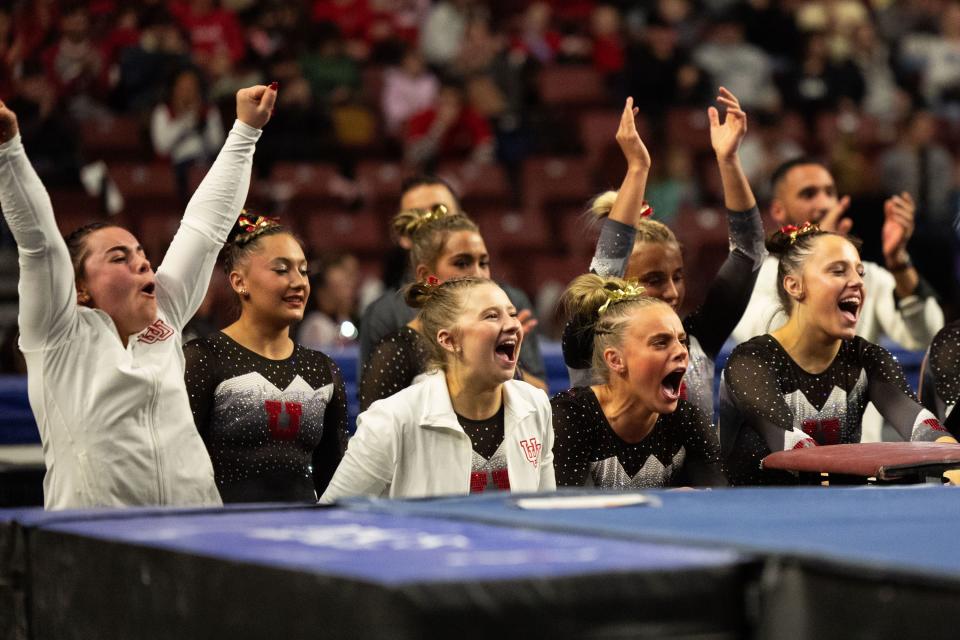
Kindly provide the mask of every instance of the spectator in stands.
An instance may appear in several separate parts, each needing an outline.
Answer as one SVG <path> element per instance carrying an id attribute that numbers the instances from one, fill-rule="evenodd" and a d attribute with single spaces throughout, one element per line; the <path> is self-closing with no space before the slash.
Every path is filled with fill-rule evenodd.
<path id="1" fill-rule="evenodd" d="M 679 34 L 676 28 L 655 16 L 642 32 L 642 39 L 631 44 L 627 54 L 626 88 L 629 94 L 633 96 L 642 114 L 653 120 L 654 131 L 666 111 L 674 106 L 700 106 L 709 100 L 711 90 L 710 83 L 704 72 L 694 64 L 688 51 L 679 46 Z"/>
<path id="2" fill-rule="evenodd" d="M 919 278 L 906 247 L 914 228 L 915 205 L 912 197 L 907 193 L 890 197 L 884 204 L 883 252 L 887 268 L 870 262 L 864 262 L 864 278 L 865 300 L 859 314 L 857 333 L 872 343 L 885 336 L 907 349 L 923 349 L 943 325 L 943 314 L 929 287 Z M 851 198 L 838 196 L 832 176 L 827 168 L 813 158 L 799 157 L 784 163 L 774 174 L 772 182 L 773 198 L 770 207 L 770 214 L 776 224 L 798 226 L 809 220 L 825 230 L 834 229 L 842 233 L 850 232 L 852 221 L 843 217 Z M 746 313 L 734 332 L 734 338 L 739 342 L 773 330 L 783 325 L 787 318 L 776 294 L 776 259 L 768 257 L 764 263 Z"/>
<path id="3" fill-rule="evenodd" d="M 435 371 L 420 382 L 375 403 L 358 417 L 357 432 L 321 501 L 327 504 L 348 496 L 420 497 L 488 491 L 534 492 L 555 490 L 553 462 L 553 430 L 549 402 L 542 391 L 514 378 L 524 336 L 515 306 L 499 286 L 485 278 L 477 276 L 414 284 L 409 288 L 406 301 L 420 310 L 418 317 L 430 353 L 430 368 Z"/>
<path id="4" fill-rule="evenodd" d="M 511 46 L 512 51 L 520 51 L 529 56 L 541 64 L 550 64 L 560 55 L 563 42 L 563 35 L 552 27 L 552 10 L 549 2 L 537 1 L 531 3 L 524 12 L 520 32 L 512 39 Z"/>
<path id="5" fill-rule="evenodd" d="M 465 103 L 463 88 L 458 84 L 448 82 L 442 86 L 434 105 L 412 116 L 408 122 L 405 143 L 405 157 L 412 166 L 430 170 L 442 159 L 466 157 L 475 162 L 489 162 L 493 159 L 494 139 L 488 122 L 469 105 Z"/>
<path id="6" fill-rule="evenodd" d="M 769 56 L 759 48 L 745 41 L 743 27 L 735 15 L 728 12 L 708 27 L 706 40 L 694 49 L 693 58 L 697 65 L 708 72 L 716 85 L 724 86 L 737 96 L 746 109 L 764 109 L 775 108 L 780 102 L 773 80 L 773 69 Z"/>
<path id="7" fill-rule="evenodd" d="M 352 254 L 339 252 L 322 256 L 311 264 L 311 294 L 309 306 L 310 310 L 305 316 L 297 331 L 297 341 L 305 347 L 316 350 L 338 348 L 355 343 L 359 335 L 357 329 L 359 322 L 357 315 L 358 298 L 360 291 L 359 265 L 356 258 Z"/>
<path id="8" fill-rule="evenodd" d="M 422 55 L 419 51 L 411 48 L 404 52 L 399 66 L 388 68 L 384 73 L 381 106 L 386 134 L 401 139 L 411 116 L 431 107 L 436 102 L 440 85 L 435 75 L 426 68 Z"/>
<path id="9" fill-rule="evenodd" d="M 165 82 L 179 70 L 187 67 L 190 59 L 190 49 L 186 36 L 171 15 L 162 7 L 153 7 L 144 11 L 140 18 L 140 35 L 137 43 L 122 50 L 119 54 L 119 76 L 116 92 L 121 107 L 137 112 L 147 112 L 163 99 L 167 88 Z"/>
<path id="10" fill-rule="evenodd" d="M 317 106 L 329 110 L 332 106 L 346 102 L 361 86 L 360 68 L 356 60 L 347 54 L 346 42 L 336 26 L 330 23 L 321 23 L 313 27 L 309 51 L 300 57 L 299 63 L 303 76 L 310 84 L 312 95 Z"/>
<path id="11" fill-rule="evenodd" d="M 89 12 L 84 3 L 65 10 L 60 19 L 60 38 L 44 52 L 43 57 L 47 71 L 65 105 L 74 117 L 81 120 L 103 114 L 105 110 L 98 101 L 102 99 L 106 85 L 106 66 L 98 44 L 92 39 Z"/>
<path id="12" fill-rule="evenodd" d="M 908 70 L 918 72 L 920 76 L 920 90 L 927 104 L 938 112 L 948 113 L 956 118 L 960 112 L 960 3 L 956 0 L 949 0 L 938 18 L 940 34 L 936 35 L 922 32 L 910 34 L 903 39 L 901 53 L 903 62 Z"/>
<path id="13" fill-rule="evenodd" d="M 607 81 L 609 86 L 617 86 L 622 80 L 621 76 L 625 63 L 625 49 L 619 12 L 613 5 L 599 4 L 592 12 L 590 26 L 592 41 L 591 61 L 594 67 Z"/>
<path id="14" fill-rule="evenodd" d="M 790 73 L 786 74 L 781 81 L 781 93 L 785 104 L 805 115 L 811 126 L 822 112 L 836 109 L 840 102 L 846 99 L 858 105 L 863 97 L 865 89 L 862 77 L 857 67 L 848 60 L 837 62 L 831 59 L 826 36 L 820 33 L 808 34 L 803 58 Z"/>
<path id="15" fill-rule="evenodd" d="M 897 145 L 887 150 L 880 158 L 881 185 L 885 193 L 909 192 L 916 195 L 916 229 L 911 242 L 912 252 L 915 256 L 918 270 L 942 297 L 953 317 L 958 310 L 957 305 L 960 301 L 955 271 L 955 258 L 957 250 L 957 241 L 951 230 L 954 215 L 955 163 L 947 148 L 939 142 L 937 133 L 938 123 L 931 113 L 921 109 L 914 112 L 905 123 Z"/>
<path id="16" fill-rule="evenodd" d="M 179 335 L 203 296 L 215 259 L 246 195 L 256 140 L 270 117 L 276 91 L 261 85 L 237 94 L 237 119 L 226 145 L 188 205 L 183 222 L 155 275 L 136 238 L 125 229 L 103 222 L 79 228 L 65 240 L 60 236 L 47 192 L 30 165 L 18 133 L 16 116 L 0 102 L 0 206 L 17 243 L 20 267 L 19 342 L 27 360 L 32 408 L 41 431 L 47 469 L 44 485 L 45 507 L 52 509 L 137 505 L 220 505 L 213 470 L 193 422 L 183 378 L 183 359 Z"/>
<path id="17" fill-rule="evenodd" d="M 853 36 L 854 43 L 851 58 L 863 78 L 865 91 L 862 103 L 864 113 L 885 123 L 892 123 L 898 118 L 899 112 L 898 104 L 903 102 L 905 93 L 898 86 L 891 61 L 890 47 L 881 39 L 873 23 L 868 21 L 857 28 Z"/>
<path id="18" fill-rule="evenodd" d="M 239 218 L 223 251 L 223 261 L 231 286 L 240 302 L 240 317 L 221 331 L 185 345 L 186 378 L 194 421 L 211 457 L 218 489 L 224 502 L 313 502 L 323 493 L 343 454 L 347 439 L 347 405 L 344 384 L 338 366 L 326 355 L 296 343 L 289 334 L 291 326 L 302 319 L 310 292 L 306 260 L 301 245 L 288 229 L 271 219 L 246 213 Z"/>
<path id="19" fill-rule="evenodd" d="M 192 167 L 208 163 L 216 155 L 224 141 L 224 130 L 218 109 L 207 103 L 203 94 L 200 73 L 194 69 L 188 68 L 179 72 L 173 77 L 167 101 L 155 107 L 151 119 L 151 138 L 156 155 L 169 158 L 175 174 L 179 198 L 185 203 L 189 197 L 189 172 Z"/>
<path id="20" fill-rule="evenodd" d="M 202 68 L 219 50 L 225 50 L 234 64 L 243 58 L 246 46 L 242 29 L 233 11 L 220 6 L 219 0 L 170 0 L 170 9 L 189 35 L 194 63 Z"/>
<path id="21" fill-rule="evenodd" d="M 458 53 L 465 34 L 470 13 L 474 4 L 473 0 L 442 0 L 433 5 L 420 32 L 420 45 L 425 58 L 429 64 L 441 69 L 445 68 L 453 62 Z"/>

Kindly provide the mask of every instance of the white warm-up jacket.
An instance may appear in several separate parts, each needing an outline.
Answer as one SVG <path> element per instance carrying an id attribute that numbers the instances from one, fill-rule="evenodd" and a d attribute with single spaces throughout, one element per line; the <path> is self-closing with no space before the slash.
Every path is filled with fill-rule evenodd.
<path id="1" fill-rule="evenodd" d="M 29 162 L 19 136 L 0 146 L 0 204 L 18 246 L 20 272 L 19 291 L 20 346 L 27 362 L 29 400 L 39 428 L 47 470 L 44 482 L 45 508 L 52 509 L 137 505 L 220 505 L 210 459 L 194 425 L 184 381 L 184 362 L 180 332 L 202 302 L 217 255 L 245 200 L 248 189 L 255 144 L 262 132 L 237 121 L 213 166 L 190 201 L 178 231 L 156 275 L 157 321 L 123 343 L 111 318 L 101 310 L 77 306 L 74 273 L 67 247 L 57 228 L 49 196 Z"/>
<path id="2" fill-rule="evenodd" d="M 356 435 L 351 439 L 346 453 L 320 502 L 327 503 L 350 496 L 420 497 L 469 493 L 472 458 L 472 442 L 458 422 L 452 405 L 444 375 L 438 372 L 428 375 L 421 381 L 387 398 L 375 402 L 358 417 Z M 553 464 L 553 432 L 551 407 L 545 392 L 521 381 L 511 380 L 504 383 L 504 441 L 511 492 L 553 491 L 556 487 Z"/>

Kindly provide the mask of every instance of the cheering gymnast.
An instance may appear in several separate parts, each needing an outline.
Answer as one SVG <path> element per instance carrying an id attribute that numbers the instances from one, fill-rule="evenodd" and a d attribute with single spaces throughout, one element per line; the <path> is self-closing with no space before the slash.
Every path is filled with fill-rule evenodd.
<path id="1" fill-rule="evenodd" d="M 220 505 L 210 459 L 193 422 L 184 381 L 184 360 L 179 332 L 202 302 L 217 255 L 246 197 L 256 143 L 276 101 L 276 86 L 244 88 L 237 93 L 237 119 L 218 157 L 190 201 L 163 263 L 155 274 L 137 239 L 127 229 L 100 221 L 77 229 L 64 241 L 57 228 L 49 196 L 29 162 L 19 135 L 15 115 L 0 102 L 0 204 L 18 246 L 20 270 L 19 293 L 20 347 L 27 361 L 29 398 L 40 432 L 45 461 L 44 500 L 47 509 L 137 505 Z"/>

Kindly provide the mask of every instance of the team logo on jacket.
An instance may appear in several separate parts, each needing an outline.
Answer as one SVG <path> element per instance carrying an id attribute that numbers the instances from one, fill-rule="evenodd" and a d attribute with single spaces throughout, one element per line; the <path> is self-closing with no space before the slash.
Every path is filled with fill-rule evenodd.
<path id="1" fill-rule="evenodd" d="M 157 319 L 155 322 L 148 326 L 146 330 L 139 336 L 138 341 L 147 344 L 152 344 L 164 341 L 174 335 L 174 330 L 161 319 Z"/>
<path id="2" fill-rule="evenodd" d="M 527 440 L 520 440 L 520 445 L 528 462 L 529 462 L 536 468 L 538 465 L 538 458 L 542 446 L 535 437 L 532 437 Z"/>

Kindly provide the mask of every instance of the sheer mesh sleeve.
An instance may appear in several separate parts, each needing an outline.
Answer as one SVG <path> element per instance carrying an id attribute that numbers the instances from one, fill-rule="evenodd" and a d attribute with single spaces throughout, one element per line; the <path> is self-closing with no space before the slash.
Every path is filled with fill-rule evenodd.
<path id="1" fill-rule="evenodd" d="M 214 406 L 214 395 L 217 383 L 216 368 L 217 359 L 210 351 L 202 338 L 191 342 L 184 346 L 185 366 L 185 383 L 195 424 L 200 435 L 208 446 L 209 428 L 211 416 Z"/>
<path id="2" fill-rule="evenodd" d="M 749 302 L 765 255 L 762 245 L 763 234 L 759 212 L 756 207 L 746 213 L 729 212 L 731 250 L 711 284 L 702 305 L 683 320 L 689 335 L 695 336 L 710 359 L 715 359 L 723 345 L 740 321 Z"/>
<path id="3" fill-rule="evenodd" d="M 359 391 L 360 411 L 366 411 L 374 401 L 390 396 L 411 385 L 415 377 L 425 370 L 428 355 L 424 344 L 418 334 L 412 329 L 406 327 L 399 331 L 389 335 L 374 347 L 369 359 L 363 367 Z"/>
<path id="4" fill-rule="evenodd" d="M 313 452 L 313 475 L 316 491 L 318 496 L 322 495 L 329 483 L 347 448 L 348 434 L 348 416 L 346 390 L 340 368 L 328 357 L 329 372 L 334 384 L 334 393 L 325 410 L 323 422 L 323 432 L 320 442 Z"/>
<path id="5" fill-rule="evenodd" d="M 555 395 L 551 400 L 554 437 L 553 452 L 553 462 L 557 487 L 581 487 L 586 484 L 589 468 L 591 439 L 585 434 L 591 423 L 590 416 L 580 400 L 576 395 L 574 388 Z"/>
<path id="6" fill-rule="evenodd" d="M 905 440 L 920 441 L 933 441 L 940 437 L 948 435 L 946 430 L 931 412 L 920 405 L 915 395 L 908 385 L 901 366 L 887 350 L 879 346 L 860 339 L 863 350 L 863 360 L 868 379 L 869 398 L 884 418 L 893 425 Z"/>
<path id="7" fill-rule="evenodd" d="M 942 329 L 934 339 L 931 345 L 927 364 L 927 368 L 933 383 L 932 391 L 944 405 L 944 417 L 952 433 L 957 434 L 960 423 L 953 409 L 960 398 L 960 322 L 954 322 Z"/>
<path id="8" fill-rule="evenodd" d="M 590 272 L 606 277 L 621 277 L 625 275 L 636 237 L 636 228 L 608 218 L 603 223 L 592 260 L 590 264 Z"/>
<path id="9" fill-rule="evenodd" d="M 720 456 L 720 445 L 716 430 L 708 417 L 694 405 L 683 403 L 677 410 L 685 412 L 682 418 L 686 426 L 684 446 L 686 453 L 683 474 L 690 485 L 701 487 L 716 487 L 729 486 L 721 467 Z"/>
<path id="10" fill-rule="evenodd" d="M 794 424 L 794 415 L 779 389 L 779 369 L 776 355 L 762 345 L 750 341 L 737 347 L 730 356 L 724 372 L 724 382 L 728 397 L 743 420 L 744 424 L 758 433 L 771 451 L 779 451 L 806 446 L 816 446 L 815 441 Z"/>

